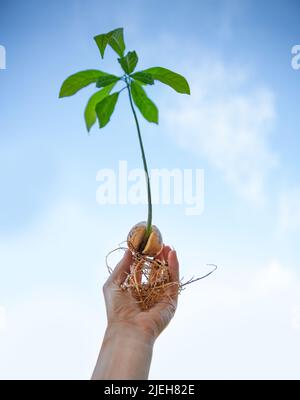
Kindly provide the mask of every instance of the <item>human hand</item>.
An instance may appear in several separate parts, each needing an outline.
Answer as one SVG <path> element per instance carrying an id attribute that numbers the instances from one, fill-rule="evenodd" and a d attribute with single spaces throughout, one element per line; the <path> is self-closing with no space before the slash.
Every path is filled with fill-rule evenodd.
<path id="1" fill-rule="evenodd" d="M 179 268 L 176 252 L 165 246 L 160 254 L 157 258 L 168 262 L 171 280 L 175 284 L 166 287 L 165 294 L 165 299 L 163 298 L 150 309 L 146 311 L 142 311 L 139 305 L 129 291 L 123 290 L 121 286 L 130 270 L 132 262 L 132 256 L 130 251 L 126 251 L 125 255 L 113 271 L 105 284 L 103 288 L 106 306 L 108 323 L 97 362 L 94 371 L 92 379 L 147 379 L 149 372 L 151 361 L 154 342 L 173 317 L 177 306 L 178 292 Z"/>
<path id="2" fill-rule="evenodd" d="M 128 328 L 133 334 L 141 335 L 148 339 L 150 342 L 154 342 L 159 335 L 170 322 L 176 310 L 178 297 L 178 285 L 175 285 L 179 280 L 179 265 L 176 252 L 168 246 L 164 246 L 162 251 L 157 258 L 168 263 L 171 280 L 175 284 L 165 289 L 165 296 L 149 310 L 142 311 L 139 305 L 129 291 L 122 290 L 121 286 L 130 270 L 132 262 L 131 252 L 127 250 L 124 256 L 109 277 L 103 288 L 107 312 L 108 328 L 120 329 L 128 331 Z"/>

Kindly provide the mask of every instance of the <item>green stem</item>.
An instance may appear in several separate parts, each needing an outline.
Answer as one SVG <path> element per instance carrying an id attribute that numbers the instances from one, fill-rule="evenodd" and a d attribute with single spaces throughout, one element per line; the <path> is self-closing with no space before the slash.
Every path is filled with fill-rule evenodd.
<path id="1" fill-rule="evenodd" d="M 148 205 L 148 215 L 146 229 L 146 235 L 145 239 L 148 239 L 150 235 L 152 226 L 152 207 L 151 190 L 150 179 L 147 164 L 144 148 L 140 129 L 138 120 L 135 109 L 133 103 L 130 87 L 128 80 L 126 78 L 127 90 L 128 88 L 129 99 L 131 107 L 135 121 L 137 129 L 141 153 L 142 157 L 146 180 L 147 185 Z"/>

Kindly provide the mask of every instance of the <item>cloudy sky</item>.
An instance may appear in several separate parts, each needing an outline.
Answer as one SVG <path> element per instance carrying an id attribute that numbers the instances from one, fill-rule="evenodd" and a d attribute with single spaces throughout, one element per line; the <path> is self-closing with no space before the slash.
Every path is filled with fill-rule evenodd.
<path id="1" fill-rule="evenodd" d="M 141 164 L 134 127 L 125 95 L 120 101 L 110 124 L 101 132 L 95 127 L 89 137 L 86 133 L 82 112 L 88 97 L 94 89 L 89 87 L 71 99 L 57 100 L 61 83 L 70 74 L 84 69 L 95 68 L 118 73 L 119 69 L 114 54 L 108 51 L 106 60 L 101 60 L 92 37 L 123 25 L 128 49 L 138 51 L 141 68 L 160 65 L 182 73 L 190 83 L 192 96 L 182 96 L 158 84 L 147 92 L 160 108 L 160 125 L 156 126 L 141 122 L 150 165 L 154 168 L 204 169 L 204 212 L 198 216 L 186 216 L 185 205 L 155 205 L 154 220 L 161 230 L 165 241 L 176 248 L 181 262 L 181 274 L 186 278 L 207 272 L 207 263 L 217 264 L 219 269 L 213 276 L 190 287 L 182 293 L 176 317 L 157 342 L 150 377 L 176 379 L 183 378 L 300 378 L 300 261 L 299 248 L 300 214 L 299 138 L 300 70 L 292 69 L 292 47 L 300 42 L 299 1 L 202 0 L 172 1 L 105 1 L 88 0 L 40 1 L 2 0 L 0 7 L 0 45 L 6 46 L 7 69 L 0 72 L 0 378 L 90 378 L 106 323 L 101 287 L 106 278 L 105 255 L 125 239 L 130 227 L 146 217 L 144 205 L 100 205 L 96 203 L 97 171 L 103 168 L 118 169 L 119 160 L 128 160 L 128 168 L 138 168 Z"/>

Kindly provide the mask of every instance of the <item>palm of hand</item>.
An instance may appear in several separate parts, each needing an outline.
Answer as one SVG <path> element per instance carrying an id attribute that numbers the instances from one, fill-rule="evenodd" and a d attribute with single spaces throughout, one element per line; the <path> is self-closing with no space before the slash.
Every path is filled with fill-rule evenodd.
<path id="1" fill-rule="evenodd" d="M 113 324 L 130 326 L 133 329 L 141 331 L 156 339 L 157 337 L 169 323 L 174 315 L 177 305 L 178 290 L 176 286 L 166 289 L 166 297 L 165 301 L 161 301 L 147 311 L 142 311 L 139 305 L 129 292 L 121 289 L 120 285 L 124 280 L 128 271 L 129 271 L 132 260 L 130 252 L 128 251 L 115 269 L 104 286 L 104 293 L 107 311 L 108 323 Z M 165 246 L 159 257 L 162 260 L 168 261 L 169 268 L 172 281 L 178 282 L 179 267 L 176 252 L 171 250 L 169 246 Z"/>

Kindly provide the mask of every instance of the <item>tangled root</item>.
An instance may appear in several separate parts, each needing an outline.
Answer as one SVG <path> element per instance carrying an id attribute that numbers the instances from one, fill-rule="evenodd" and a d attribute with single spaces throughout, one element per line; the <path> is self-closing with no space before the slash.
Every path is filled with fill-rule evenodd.
<path id="1" fill-rule="evenodd" d="M 122 285 L 122 289 L 129 290 L 143 311 L 151 308 L 163 299 L 166 298 L 167 288 L 171 287 L 176 287 L 176 291 L 179 286 L 177 282 L 171 282 L 170 274 L 167 262 L 162 261 L 155 259 L 137 253 L 133 255 L 133 262 L 130 271 Z"/>
<path id="2" fill-rule="evenodd" d="M 167 261 L 162 261 L 158 259 L 147 256 L 137 252 L 130 246 L 133 261 L 128 274 L 121 286 L 122 289 L 129 291 L 140 306 L 143 311 L 150 309 L 156 304 L 160 302 L 165 301 L 180 293 L 188 285 L 204 278 L 212 274 L 217 268 L 214 264 L 209 264 L 213 269 L 212 271 L 205 275 L 196 279 L 192 278 L 184 283 L 182 280 L 176 282 L 172 281 Z M 108 259 L 109 255 L 118 250 L 124 250 L 128 249 L 124 247 L 119 247 L 109 253 L 106 258 L 106 262 L 109 272 L 113 271 L 108 264 Z"/>

